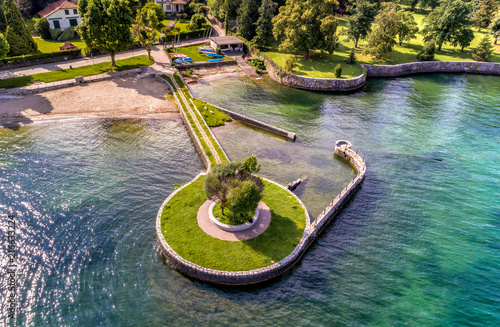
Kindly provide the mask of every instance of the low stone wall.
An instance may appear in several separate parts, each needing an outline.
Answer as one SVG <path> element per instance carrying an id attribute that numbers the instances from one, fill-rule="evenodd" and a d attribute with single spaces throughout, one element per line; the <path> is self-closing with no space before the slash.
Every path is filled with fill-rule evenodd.
<path id="1" fill-rule="evenodd" d="M 229 116 L 229 117 L 233 119 L 255 127 L 262 129 L 289 139 L 295 142 L 296 134 L 274 126 L 269 124 L 267 124 L 249 117 L 242 115 L 221 107 L 211 104 L 210 104 Z"/>
<path id="2" fill-rule="evenodd" d="M 0 92 L 0 94 L 17 95 L 25 95 L 38 93 L 50 91 L 65 88 L 71 87 L 82 84 L 82 77 L 78 77 L 68 80 L 63 80 L 54 82 L 33 84 L 28 86 L 10 89 L 5 89 Z M 97 82 L 100 81 L 109 80 L 122 77 L 138 75 L 142 72 L 143 68 L 138 68 L 125 71 L 117 72 L 111 72 L 87 77 L 83 77 L 83 83 Z"/>
<path id="3" fill-rule="evenodd" d="M 65 61 L 82 58 L 83 56 L 80 51 L 80 53 L 76 54 L 62 56 L 56 57 L 44 58 L 28 60 L 24 62 L 12 63 L 0 63 L 0 70 L 5 70 L 18 68 L 22 67 L 26 67 L 44 64 L 49 63 Z"/>
<path id="4" fill-rule="evenodd" d="M 212 62 L 196 62 L 189 64 L 177 64 L 176 63 L 175 68 L 180 71 L 184 71 L 191 68 L 192 69 L 208 68 L 219 67 L 230 66 L 237 65 L 237 64 L 236 60 L 224 60 L 226 61 Z"/>
<path id="5" fill-rule="evenodd" d="M 393 77 L 426 73 L 466 73 L 481 74 L 500 75 L 500 63 L 465 61 L 460 62 L 448 61 L 427 61 L 423 62 L 417 62 L 395 65 L 360 65 L 367 69 L 367 77 Z"/>
<path id="6" fill-rule="evenodd" d="M 306 227 L 303 235 L 299 243 L 291 253 L 286 257 L 278 262 L 266 267 L 245 271 L 225 271 L 206 268 L 195 264 L 183 258 L 174 251 L 168 244 L 164 238 L 161 229 L 161 215 L 166 204 L 181 190 L 199 178 L 202 174 L 199 175 L 189 183 L 173 192 L 163 203 L 158 212 L 156 220 L 156 231 L 158 243 L 163 254 L 172 265 L 177 269 L 187 275 L 201 280 L 218 284 L 235 285 L 242 285 L 258 283 L 277 277 L 292 267 L 298 262 L 309 246 L 343 205 L 347 202 L 364 180 L 366 167 L 363 155 L 347 141 L 337 141 L 335 149 L 335 154 L 340 155 L 354 165 L 357 171 L 357 175 L 348 185 L 332 202 L 316 220 L 312 222 L 305 206 L 295 194 L 284 187 L 270 180 L 265 180 L 284 189 L 300 203 L 305 213 L 306 223 Z"/>

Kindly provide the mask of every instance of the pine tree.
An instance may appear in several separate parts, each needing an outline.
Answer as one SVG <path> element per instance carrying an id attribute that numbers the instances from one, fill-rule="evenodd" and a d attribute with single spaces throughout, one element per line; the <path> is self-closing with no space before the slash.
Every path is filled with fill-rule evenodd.
<path id="1" fill-rule="evenodd" d="M 435 49 L 435 44 L 436 44 L 434 40 L 429 40 L 431 41 L 427 42 L 422 50 L 417 56 L 417 60 L 422 61 L 430 61 L 434 59 Z"/>
<path id="2" fill-rule="evenodd" d="M 3 4 L 3 0 L 0 0 L 0 33 L 5 33 L 6 31 L 7 26 L 4 13 Z"/>
<path id="3" fill-rule="evenodd" d="M 256 23 L 257 27 L 256 31 L 256 35 L 252 41 L 253 41 L 258 48 L 262 47 L 269 46 L 273 38 L 273 29 L 272 18 L 274 17 L 274 13 L 276 5 L 272 0 L 262 0 L 262 4 L 259 9 L 259 18 Z"/>
<path id="4" fill-rule="evenodd" d="M 37 45 L 33 39 L 29 29 L 23 19 L 16 5 L 13 0 L 5 0 L 3 6 L 6 23 L 7 27 L 5 37 L 10 47 L 9 56 L 16 56 L 26 54 L 38 53 L 38 49 Z"/>
<path id="5" fill-rule="evenodd" d="M 238 15 L 237 19 L 239 27 L 238 30 L 242 37 L 250 41 L 256 34 L 256 28 L 255 24 L 258 19 L 259 11 L 259 0 L 243 0 L 243 1 L 238 10 Z"/>
<path id="6" fill-rule="evenodd" d="M 493 45 L 491 44 L 491 40 L 489 36 L 487 34 L 481 41 L 475 49 L 473 50 L 472 55 L 473 59 L 477 61 L 489 61 L 489 59 L 493 51 Z"/>
<path id="7" fill-rule="evenodd" d="M 82 22 L 76 29 L 78 33 L 88 48 L 96 48 L 111 55 L 112 62 L 112 66 L 116 68 L 115 57 L 116 53 L 126 50 L 132 42 L 131 28 L 133 20 L 128 5 L 128 1 L 124 0 L 80 0 L 78 4 L 78 9 Z"/>
<path id="8" fill-rule="evenodd" d="M 339 64 L 335 67 L 334 72 L 335 79 L 336 78 L 340 78 L 342 73 L 342 69 L 341 64 Z"/>

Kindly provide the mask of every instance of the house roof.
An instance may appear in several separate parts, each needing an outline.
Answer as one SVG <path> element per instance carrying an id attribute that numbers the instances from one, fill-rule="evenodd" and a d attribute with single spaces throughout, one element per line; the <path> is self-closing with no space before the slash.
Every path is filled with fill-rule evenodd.
<path id="1" fill-rule="evenodd" d="M 234 36 L 224 36 L 220 37 L 212 37 L 209 39 L 219 45 L 226 45 L 237 44 L 241 44 L 244 42 L 238 38 Z"/>
<path id="2" fill-rule="evenodd" d="M 56 11 L 60 9 L 76 9 L 78 8 L 77 4 L 74 3 L 66 0 L 61 0 L 51 4 L 39 12 L 38 11 L 38 15 L 45 18 L 50 15 Z"/>
<path id="3" fill-rule="evenodd" d="M 172 4 L 181 4 L 185 5 L 190 1 L 188 0 L 172 0 L 171 3 Z"/>

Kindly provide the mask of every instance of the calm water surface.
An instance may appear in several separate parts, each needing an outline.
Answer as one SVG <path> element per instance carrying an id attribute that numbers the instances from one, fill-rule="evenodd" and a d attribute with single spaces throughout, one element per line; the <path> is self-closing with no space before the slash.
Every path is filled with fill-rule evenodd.
<path id="1" fill-rule="evenodd" d="M 288 89 L 267 80 L 232 79 L 197 85 L 191 90 L 201 98 L 289 130 L 298 134 L 298 141 L 294 143 L 234 123 L 214 130 L 231 159 L 241 159 L 254 152 L 263 163 L 263 174 L 285 184 L 303 175 L 310 178 L 297 191 L 314 217 L 355 174 L 349 166 L 332 156 L 335 139 L 348 139 L 365 153 L 368 165 L 367 180 L 351 202 L 308 251 L 298 266 L 284 277 L 258 287 L 240 288 L 216 287 L 184 277 L 166 265 L 158 251 L 154 231 L 155 213 L 176 183 L 190 181 L 203 167 L 183 126 L 177 121 L 94 121 L 35 125 L 17 130 L 0 129 L 0 163 L 1 255 L 0 275 L 5 275 L 7 213 L 16 213 L 18 260 L 18 326 L 101 326 L 220 325 L 267 326 L 402 326 L 500 326 L 500 78 L 487 76 L 433 75 L 419 77 L 371 81 L 361 92 L 348 95 L 333 95 Z M 7 294 L 5 279 L 0 286 L 0 294 Z M 5 312 L 5 300 L 2 295 L 2 319 Z M 421 159 L 409 155 L 443 160 Z"/>

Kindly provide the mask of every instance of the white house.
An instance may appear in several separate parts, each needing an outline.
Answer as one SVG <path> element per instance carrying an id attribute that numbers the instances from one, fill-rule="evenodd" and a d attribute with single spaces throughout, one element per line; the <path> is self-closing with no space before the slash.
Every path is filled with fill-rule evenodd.
<path id="1" fill-rule="evenodd" d="M 77 26 L 82 22 L 78 13 L 78 5 L 70 1 L 64 0 L 60 0 L 48 6 L 37 14 L 45 18 L 49 23 L 51 29 L 59 28 L 64 30 L 71 26 Z"/>
<path id="2" fill-rule="evenodd" d="M 188 5 L 189 0 L 155 0 L 155 3 L 157 3 L 161 5 L 163 9 L 164 12 L 168 14 L 175 14 L 184 11 L 184 7 Z"/>

